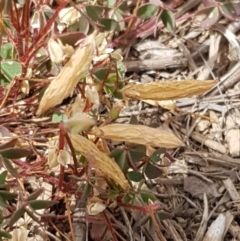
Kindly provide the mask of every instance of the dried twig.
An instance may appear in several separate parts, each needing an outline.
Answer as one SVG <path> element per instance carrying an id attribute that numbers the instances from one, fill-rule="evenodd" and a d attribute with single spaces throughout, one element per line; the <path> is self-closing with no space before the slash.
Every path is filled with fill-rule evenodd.
<path id="1" fill-rule="evenodd" d="M 177 55 L 171 57 L 161 58 L 159 58 L 156 62 L 156 59 L 152 59 L 136 60 L 132 60 L 134 61 L 127 60 L 123 62 L 128 72 L 137 71 L 143 71 L 155 69 L 177 68 L 182 67 L 186 67 L 187 65 L 187 59 L 183 57 L 182 53 Z"/>
<path id="2" fill-rule="evenodd" d="M 201 241 L 205 232 L 207 227 L 208 215 L 208 202 L 206 193 L 203 194 L 204 206 L 204 210 L 201 223 L 195 238 L 194 241 Z"/>

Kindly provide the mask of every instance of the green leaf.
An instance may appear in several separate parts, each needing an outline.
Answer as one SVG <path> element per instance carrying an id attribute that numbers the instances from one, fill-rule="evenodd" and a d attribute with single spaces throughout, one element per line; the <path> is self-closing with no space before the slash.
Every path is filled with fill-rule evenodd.
<path id="1" fill-rule="evenodd" d="M 159 10 L 159 9 L 156 5 L 149 3 L 147 4 L 145 4 L 139 7 L 137 11 L 137 16 L 142 19 L 148 19 L 153 17 L 156 16 Z"/>
<path id="2" fill-rule="evenodd" d="M 99 6 L 89 5 L 87 6 L 86 7 L 86 12 L 89 18 L 96 22 L 97 21 L 99 21 L 103 13 L 104 9 L 101 7 Z"/>
<path id="3" fill-rule="evenodd" d="M 97 79 L 95 80 L 102 81 L 106 78 L 108 73 L 109 73 L 109 70 L 105 68 L 101 68 L 103 69 L 97 70 L 98 71 L 94 72 L 94 77 Z"/>
<path id="4" fill-rule="evenodd" d="M 164 25 L 168 30 L 168 31 L 173 32 L 174 32 L 175 28 L 175 20 L 174 16 L 172 12 L 166 9 L 164 9 L 161 14 L 160 17 Z"/>
<path id="5" fill-rule="evenodd" d="M 18 195 L 15 193 L 7 192 L 9 191 L 0 190 L 0 196 L 4 198 L 4 199 L 11 200 L 17 198 Z"/>
<path id="6" fill-rule="evenodd" d="M 145 167 L 144 172 L 146 176 L 150 179 L 154 179 L 157 178 L 163 174 L 163 171 L 159 169 L 159 168 L 155 166 L 150 163 L 148 163 Z"/>
<path id="7" fill-rule="evenodd" d="M 118 24 L 116 20 L 115 19 L 103 18 L 99 21 L 100 24 L 104 26 L 103 31 L 112 31 L 116 29 L 114 28 L 116 28 Z"/>
<path id="8" fill-rule="evenodd" d="M 224 17 L 228 19 L 228 20 L 235 21 L 239 21 L 240 8 L 240 4 L 239 2 L 235 3 L 228 2 L 220 5 L 220 10 Z"/>
<path id="9" fill-rule="evenodd" d="M 137 117 L 134 115 L 133 115 L 130 117 L 129 124 L 138 125 L 139 123 Z"/>
<path id="10" fill-rule="evenodd" d="M 7 78 L 2 74 L 0 72 L 0 86 L 6 86 L 9 82 Z M 1 65 L 1 61 L 0 63 Z"/>
<path id="11" fill-rule="evenodd" d="M 1 154 L 4 158 L 13 159 L 17 159 L 21 158 L 26 157 L 30 154 L 30 151 L 28 149 L 18 148 L 10 148 L 8 149 L 0 150 L 0 156 Z"/>
<path id="12" fill-rule="evenodd" d="M 139 182 L 143 179 L 143 175 L 139 172 L 133 171 L 131 171 L 127 173 L 127 175 L 129 179 L 130 180 L 135 182 Z"/>
<path id="13" fill-rule="evenodd" d="M 5 199 L 1 196 L 0 197 L 0 206 L 6 208 L 8 206 Z"/>
<path id="14" fill-rule="evenodd" d="M 49 9 L 50 8 L 45 8 L 43 9 L 44 17 L 46 20 L 47 21 L 53 16 L 53 12 L 51 8 Z"/>
<path id="15" fill-rule="evenodd" d="M 9 172 L 10 174 L 16 178 L 19 178 L 19 175 L 15 168 L 13 168 L 13 167 L 9 160 L 5 158 L 2 158 L 2 161 L 5 167 Z"/>
<path id="16" fill-rule="evenodd" d="M 115 16 L 117 20 L 118 24 L 117 29 L 116 27 L 116 31 L 122 31 L 124 30 L 126 26 L 125 21 L 122 20 L 124 19 L 120 11 L 119 10 L 118 8 L 114 13 Z"/>
<path id="17" fill-rule="evenodd" d="M 38 102 L 40 102 L 43 96 L 49 85 L 45 85 L 40 91 L 38 95 Z"/>
<path id="18" fill-rule="evenodd" d="M 2 210 L 0 210 L 0 224 L 2 224 L 4 220 L 4 218 Z"/>
<path id="19" fill-rule="evenodd" d="M 1 57 L 5 60 L 10 59 L 12 59 L 12 55 L 13 51 L 14 48 L 12 43 L 9 43 L 2 45 L 0 49 L 0 53 Z"/>
<path id="20" fill-rule="evenodd" d="M 82 15 L 77 23 L 78 25 L 78 32 L 86 34 L 88 33 L 90 27 L 88 19 L 84 16 Z"/>
<path id="21" fill-rule="evenodd" d="M 156 162 L 155 163 L 160 161 L 164 155 L 166 150 L 162 148 L 159 149 L 153 153 L 150 157 L 150 159 L 152 162 Z"/>
<path id="22" fill-rule="evenodd" d="M 128 194 L 125 194 L 122 199 L 122 202 L 125 203 L 130 203 L 133 198 L 133 197 Z"/>
<path id="23" fill-rule="evenodd" d="M 118 7 L 119 10 L 123 12 L 129 11 L 129 3 L 128 5 L 127 1 L 122 1 Z"/>
<path id="24" fill-rule="evenodd" d="M 3 19 L 4 21 L 4 25 L 9 29 L 13 30 L 14 29 L 13 25 L 12 25 L 10 20 L 8 16 L 9 15 L 5 15 Z M 12 1 L 7 1 L 5 2 L 9 3 L 7 7 L 9 9 L 6 10 L 6 7 L 5 9 L 7 12 L 8 11 L 13 8 L 12 7 L 11 4 L 12 6 Z"/>
<path id="25" fill-rule="evenodd" d="M 116 121 L 114 120 L 118 119 L 120 113 L 123 107 L 123 106 L 122 102 L 117 103 L 119 104 L 114 105 L 111 109 L 109 113 L 109 117 L 111 121 Z"/>
<path id="26" fill-rule="evenodd" d="M 119 191 L 117 190 L 110 190 L 108 196 L 107 195 L 108 199 L 112 200 L 115 200 L 119 195 Z"/>
<path id="27" fill-rule="evenodd" d="M 84 186 L 83 193 L 81 197 L 83 201 L 86 201 L 88 198 L 92 190 L 92 185 L 90 183 L 86 183 Z"/>
<path id="28" fill-rule="evenodd" d="M 122 190 L 119 184 L 114 181 L 111 179 L 110 182 L 111 187 L 112 185 L 112 189 L 116 191 L 116 192 L 120 192 Z"/>
<path id="29" fill-rule="evenodd" d="M 140 192 L 141 197 L 143 201 L 143 202 L 148 203 L 149 200 L 153 201 L 153 202 L 157 200 L 157 199 L 153 194 L 145 192 Z"/>
<path id="30" fill-rule="evenodd" d="M 13 236 L 9 233 L 4 231 L 0 231 L 0 237 L 3 238 L 11 239 L 12 237 Z"/>
<path id="31" fill-rule="evenodd" d="M 126 154 L 125 150 L 121 149 L 116 149 L 112 151 L 109 155 L 110 157 L 115 159 L 116 162 L 122 170 L 126 170 L 128 167 L 128 165 L 126 161 Z"/>
<path id="32" fill-rule="evenodd" d="M 119 78 L 121 79 L 125 78 L 126 68 L 124 64 L 122 63 L 124 62 L 118 61 L 117 60 L 116 65 L 117 69 Z"/>
<path id="33" fill-rule="evenodd" d="M 77 42 L 86 38 L 86 35 L 81 32 L 73 31 L 75 32 L 70 32 L 63 33 L 59 35 L 58 34 L 58 39 L 60 39 L 64 46 L 65 45 L 75 46 Z"/>
<path id="34" fill-rule="evenodd" d="M 110 8 L 114 7 L 115 3 L 116 5 L 116 0 L 107 0 L 107 7 Z"/>
<path id="35" fill-rule="evenodd" d="M 25 207 L 20 207 L 22 208 L 17 209 L 10 218 L 8 223 L 9 227 L 11 227 L 22 217 L 25 212 Z"/>
<path id="36" fill-rule="evenodd" d="M 140 227 L 146 224 L 151 220 L 151 216 L 149 214 L 145 214 L 145 217 L 141 218 L 141 219 L 138 223 L 138 224 Z"/>
<path id="37" fill-rule="evenodd" d="M 0 145 L 0 150 L 11 148 L 15 146 L 17 144 L 18 140 L 17 138 L 14 138 L 1 144 Z"/>
<path id="38" fill-rule="evenodd" d="M 105 87 L 107 87 L 111 89 L 111 94 L 115 89 L 115 83 L 117 79 L 117 77 L 115 73 L 109 73 L 111 74 L 107 74 L 109 75 L 104 78 L 108 77 L 107 78 L 107 80 L 105 84 Z"/>
<path id="39" fill-rule="evenodd" d="M 114 88 L 113 97 L 117 99 L 121 99 L 122 101 L 123 97 L 122 94 L 118 91 L 117 92 L 116 88 Z M 123 82 L 119 82 L 118 85 L 118 90 L 119 90 L 123 88 L 124 87 L 124 83 Z"/>
<path id="40" fill-rule="evenodd" d="M 27 200 L 29 201 L 37 199 L 44 191 L 44 188 L 39 188 L 39 189 L 35 191 L 31 194 L 28 196 Z"/>
<path id="41" fill-rule="evenodd" d="M 142 145 L 133 145 L 135 146 L 130 146 L 130 155 L 133 162 L 137 161 L 144 157 L 145 157 L 146 153 L 146 146 Z"/>
<path id="42" fill-rule="evenodd" d="M 32 200 L 34 201 L 30 201 L 29 204 L 30 207 L 35 210 L 43 209 L 51 207 L 51 206 L 56 204 L 59 202 L 55 201 L 51 201 L 39 200 Z"/>
<path id="43" fill-rule="evenodd" d="M 138 184 L 138 190 L 140 190 L 145 183 L 145 179 L 142 179 Z"/>
<path id="44" fill-rule="evenodd" d="M 60 123 L 62 121 L 68 120 L 67 119 L 66 115 L 59 113 L 53 113 L 52 118 L 52 122 L 55 123 Z"/>
<path id="45" fill-rule="evenodd" d="M 0 61 L 1 70 L 3 74 L 8 80 L 9 81 L 11 81 L 16 75 L 20 75 L 22 71 L 22 67 L 20 63 L 15 61 L 2 61 L 1 63 Z"/>
<path id="46" fill-rule="evenodd" d="M 1 185 L 5 184 L 5 182 L 8 172 L 7 171 L 3 171 L 0 175 L 0 185 Z"/>
<path id="47" fill-rule="evenodd" d="M 173 218 L 173 215 L 167 212 L 163 211 L 161 211 L 157 212 L 157 213 L 160 220 L 164 220 Z"/>
<path id="48" fill-rule="evenodd" d="M 197 11 L 197 15 L 206 15 L 206 17 L 202 22 L 201 20 L 201 24 L 200 24 L 202 28 L 209 28 L 217 22 L 220 17 L 220 15 L 218 7 L 211 7 L 203 9 L 198 12 Z"/>
<path id="49" fill-rule="evenodd" d="M 19 5 L 23 6 L 25 4 L 26 0 L 15 0 Z"/>
<path id="50" fill-rule="evenodd" d="M 87 160 L 85 156 L 81 155 L 79 161 L 82 165 L 85 165 L 87 162 Z"/>

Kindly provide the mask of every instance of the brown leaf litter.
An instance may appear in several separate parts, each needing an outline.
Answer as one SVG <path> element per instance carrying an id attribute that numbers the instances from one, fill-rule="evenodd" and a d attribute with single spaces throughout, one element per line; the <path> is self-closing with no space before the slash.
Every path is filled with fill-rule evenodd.
<path id="1" fill-rule="evenodd" d="M 221 240 L 240 240 L 239 215 L 239 186 L 240 154 L 239 123 L 240 113 L 238 109 L 240 92 L 239 87 L 239 45 L 235 45 L 240 28 L 239 23 L 226 23 L 214 26 L 211 31 L 203 31 L 196 28 L 196 20 L 179 22 L 177 31 L 180 42 L 170 37 L 167 32 L 159 36 L 155 43 L 151 40 L 146 40 L 137 44 L 135 48 L 139 58 L 124 60 L 129 71 L 135 71 L 136 78 L 140 82 L 127 84 L 122 91 L 126 97 L 130 99 L 128 108 L 123 116 L 131 116 L 131 112 L 138 116 L 141 123 L 152 123 L 156 126 L 169 126 L 185 144 L 185 151 L 174 155 L 176 162 L 169 167 L 168 174 L 153 181 L 149 182 L 148 188 L 156 191 L 156 195 L 174 217 L 161 221 L 165 240 L 183 241 L 192 240 L 200 241 Z M 200 98 L 191 97 L 191 91 L 198 91 L 195 84 L 191 83 L 188 89 L 183 81 L 172 81 L 172 87 L 168 79 L 174 80 L 187 79 L 186 84 L 193 74 L 200 80 L 198 84 L 204 86 L 205 79 L 220 79 L 217 83 L 213 80 L 209 87 L 204 90 L 200 88 L 198 94 L 203 94 Z M 145 105 L 132 107 L 137 101 L 131 103 L 131 99 L 141 100 L 155 106 L 157 101 L 177 99 L 174 104 L 176 108 L 166 108 L 160 111 Z M 166 56 L 170 71 L 166 71 L 161 56 Z M 185 7 L 189 4 L 200 4 L 194 1 L 187 1 Z M 180 93 L 176 88 L 179 84 L 182 89 Z M 204 121 L 200 115 L 210 117 Z M 139 64 L 141 73 L 136 72 Z M 181 52 L 175 50 L 183 46 Z M 232 48 L 236 52 L 233 59 Z M 182 109 L 182 113 L 177 111 L 177 108 Z M 182 62 L 178 60 L 182 55 Z M 190 115 L 186 113 L 193 113 L 197 115 Z M 166 55 L 168 50 L 171 56 Z M 178 62 L 173 62 L 175 57 Z"/>

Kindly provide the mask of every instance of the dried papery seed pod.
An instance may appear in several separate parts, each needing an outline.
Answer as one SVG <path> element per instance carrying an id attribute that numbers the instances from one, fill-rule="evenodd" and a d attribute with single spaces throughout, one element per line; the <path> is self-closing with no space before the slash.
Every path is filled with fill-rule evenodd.
<path id="1" fill-rule="evenodd" d="M 65 8 L 60 11 L 58 15 L 59 15 L 60 22 L 66 24 L 68 26 L 73 24 L 79 20 L 81 16 L 81 13 L 74 7 L 67 7 L 69 8 Z"/>
<path id="2" fill-rule="evenodd" d="M 90 68 L 96 44 L 95 43 L 95 37 L 96 33 L 94 33 L 87 37 L 84 45 L 80 46 L 65 65 L 59 75 L 53 80 L 52 80 L 50 84 L 46 90 L 40 102 L 39 108 L 36 115 L 41 115 L 42 113 L 59 104 L 68 97 L 72 94 L 74 89 L 80 80 L 86 75 Z"/>
<path id="3" fill-rule="evenodd" d="M 68 120 L 64 122 L 64 125 L 67 130 L 71 133 L 73 134 L 77 134 L 80 132 L 85 131 L 89 129 L 96 124 L 96 121 L 93 119 L 87 116 L 86 114 L 80 112 L 78 113 L 77 113 L 72 117 Z"/>
<path id="4" fill-rule="evenodd" d="M 139 84 L 131 83 L 125 86 L 121 91 L 125 97 L 132 99 L 143 100 L 152 100 L 156 101 L 169 100 L 173 100 L 182 98 L 189 97 L 196 95 L 200 95 L 206 92 L 216 85 L 218 81 L 214 80 L 199 81 L 193 80 L 186 80 L 182 81 L 178 81 L 160 82 L 154 82 L 143 84 Z"/>
<path id="5" fill-rule="evenodd" d="M 88 214 L 91 215 L 96 215 L 100 213 L 106 209 L 106 206 L 100 198 L 96 197 L 92 197 L 89 201 L 89 204 L 87 206 Z"/>
<path id="6" fill-rule="evenodd" d="M 48 42 L 48 49 L 50 57 L 51 60 L 56 63 L 60 63 L 65 60 L 66 57 L 71 57 L 74 53 L 74 48 L 71 46 L 67 44 L 65 45 L 64 46 L 59 38 L 56 39 L 50 38 Z"/>

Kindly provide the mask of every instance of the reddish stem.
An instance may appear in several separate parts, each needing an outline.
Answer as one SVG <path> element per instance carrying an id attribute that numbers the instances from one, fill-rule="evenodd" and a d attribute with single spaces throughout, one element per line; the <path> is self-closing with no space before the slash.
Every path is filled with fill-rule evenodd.
<path id="1" fill-rule="evenodd" d="M 106 213 L 104 211 L 102 214 L 103 216 L 106 221 L 106 223 L 111 233 L 113 240 L 114 241 L 118 241 L 116 235 L 109 219 Z"/>
<path id="2" fill-rule="evenodd" d="M 65 123 L 61 122 L 59 124 L 59 145 L 58 147 L 59 151 L 64 149 L 65 141 L 65 133 L 64 124 Z M 64 166 L 60 165 L 60 171 L 59 180 L 58 189 L 61 191 L 63 187 L 64 171 Z"/>
<path id="3" fill-rule="evenodd" d="M 23 33 L 25 37 L 25 45 L 24 52 L 27 52 L 28 50 L 29 33 L 30 29 L 29 30 L 30 14 L 30 1 L 28 0 L 26 0 L 24 5 L 23 12 L 23 19 L 22 24 L 23 22 L 22 27 Z"/>
<path id="4" fill-rule="evenodd" d="M 65 132 L 65 135 L 66 141 L 69 147 L 72 154 L 73 159 L 74 163 L 74 174 L 78 174 L 77 173 L 78 162 L 74 151 L 74 148 L 67 132 Z"/>

